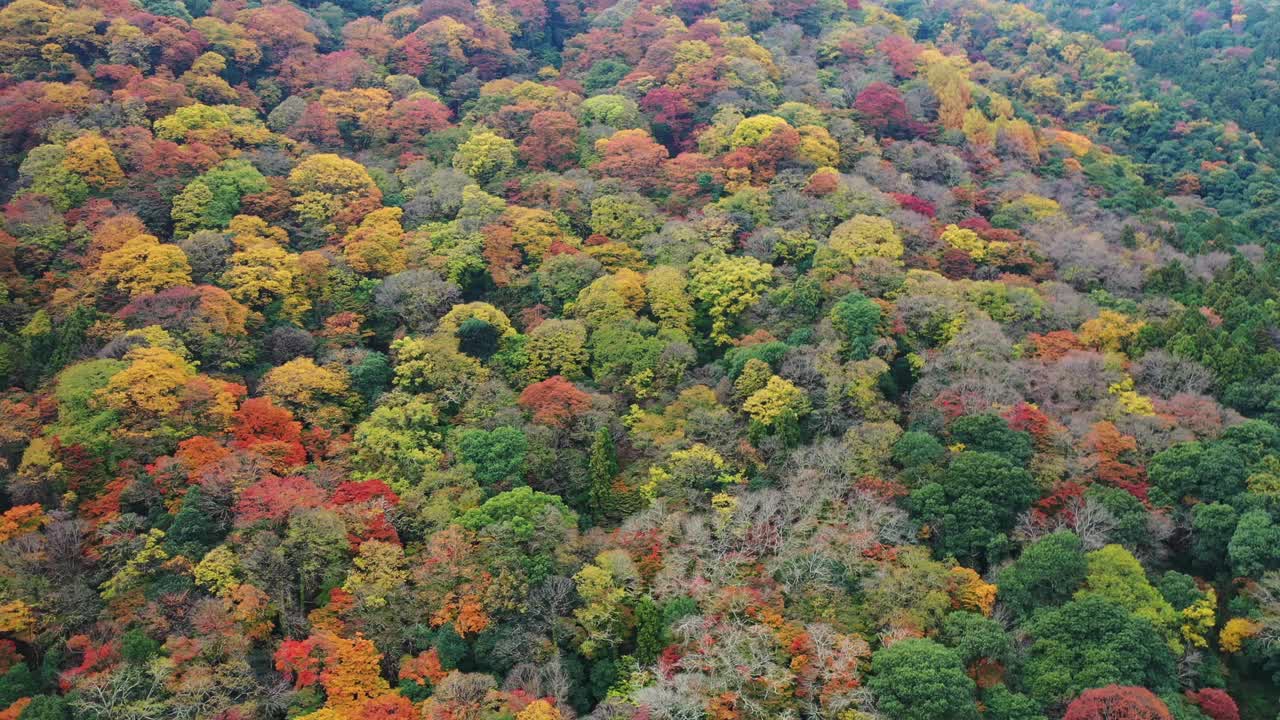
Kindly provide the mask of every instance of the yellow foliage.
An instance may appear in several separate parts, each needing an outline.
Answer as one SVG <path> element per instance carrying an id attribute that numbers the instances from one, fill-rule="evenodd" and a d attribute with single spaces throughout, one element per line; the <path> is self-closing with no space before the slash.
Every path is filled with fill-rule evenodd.
<path id="1" fill-rule="evenodd" d="M 796 129 L 800 136 L 799 155 L 819 167 L 838 165 L 840 157 L 840 144 L 824 127 L 813 125 L 804 125 Z"/>
<path id="2" fill-rule="evenodd" d="M 531 703 L 523 710 L 516 715 L 516 720 L 561 720 L 562 716 L 558 709 L 545 700 L 540 699 Z"/>
<path id="3" fill-rule="evenodd" d="M 953 607 L 980 613 L 987 617 L 991 614 L 997 595 L 997 586 L 983 581 L 976 571 L 966 567 L 958 566 L 951 569 L 948 578 L 948 589 Z"/>
<path id="4" fill-rule="evenodd" d="M 480 301 L 456 305 L 439 320 L 436 335 L 452 337 L 463 323 L 471 319 L 479 319 L 493 326 L 503 338 L 515 336 L 517 332 L 507 316 L 499 309 L 488 303 Z"/>
<path id="5" fill-rule="evenodd" d="M 170 350 L 159 347 L 144 347 L 131 350 L 125 358 L 131 365 L 111 377 L 106 386 L 97 391 L 97 397 L 107 406 L 127 414 L 162 416 L 175 413 L 181 406 L 177 391 L 196 375 L 194 368 L 184 359 Z"/>
<path id="6" fill-rule="evenodd" d="M 233 551 L 225 545 L 221 545 L 208 552 L 193 570 L 194 580 L 200 585 L 209 589 L 216 595 L 221 597 L 226 595 L 240 584 L 236 572 L 239 566 L 238 559 Z"/>
<path id="7" fill-rule="evenodd" d="M 760 114 L 741 120 L 734 129 L 730 139 L 731 146 L 735 148 L 744 147 L 754 147 L 777 131 L 791 127 L 785 119 L 772 115 Z"/>
<path id="8" fill-rule="evenodd" d="M 143 234 L 126 241 L 119 249 L 105 253 L 100 260 L 96 276 L 105 283 L 112 284 L 133 296 L 152 293 L 171 287 L 191 284 L 191 269 L 184 252 L 176 245 L 162 244 L 155 236 Z"/>
<path id="9" fill-rule="evenodd" d="M 904 245 L 892 222 L 887 218 L 858 214 L 834 228 L 829 237 L 830 247 L 855 262 L 869 257 L 881 257 L 891 259 L 900 259 L 904 252 Z"/>
<path id="10" fill-rule="evenodd" d="M 228 228 L 233 243 L 240 251 L 261 246 L 275 247 L 288 245 L 289 240 L 287 232 L 281 228 L 272 227 L 264 220 L 258 217 L 249 215 L 236 215 L 230 222 Z"/>
<path id="11" fill-rule="evenodd" d="M 401 242 L 404 232 L 400 222 L 403 211 L 397 207 L 388 207 L 374 211 L 365 217 L 358 228 L 351 230 L 344 239 L 344 255 L 352 268 L 360 273 L 381 276 L 399 272 L 405 268 L 406 258 Z"/>
<path id="12" fill-rule="evenodd" d="M 1204 598 L 1200 599 L 1181 611 L 1181 631 L 1182 637 L 1195 647 L 1204 648 L 1208 647 L 1207 635 L 1213 631 L 1216 621 L 1217 594 L 1211 587 Z"/>
<path id="13" fill-rule="evenodd" d="M 1089 320 L 1081 325 L 1078 335 L 1081 341 L 1087 345 L 1106 351 L 1119 351 L 1126 342 L 1137 335 L 1145 325 L 1142 321 L 1132 320 L 1125 315 L 1115 311 L 1105 309 L 1100 311 L 1098 317 Z"/>
<path id="14" fill-rule="evenodd" d="M 329 425 L 344 422 L 348 412 L 346 405 L 350 402 L 347 371 L 318 365 L 310 357 L 299 357 L 275 368 L 264 376 L 261 386 L 262 393 L 311 424 Z"/>
<path id="15" fill-rule="evenodd" d="M 811 405 L 805 391 L 783 378 L 775 375 L 770 377 L 765 386 L 755 392 L 744 402 L 743 409 L 754 420 L 766 426 L 772 426 L 789 414 L 793 417 L 798 417 L 808 413 Z"/>
<path id="16" fill-rule="evenodd" d="M 1232 618 L 1226 623 L 1219 636 L 1219 645 L 1222 651 L 1228 653 L 1236 653 L 1241 651 L 1244 641 L 1260 633 L 1263 628 L 1260 624 L 1246 618 Z"/>
<path id="17" fill-rule="evenodd" d="M 89 133 L 70 141 L 66 146 L 66 155 L 62 163 L 63 168 L 81 176 L 88 185 L 100 189 L 107 189 L 120 184 L 124 178 L 124 174 L 112 151 L 103 137 L 96 133 Z"/>
<path id="18" fill-rule="evenodd" d="M 967 252 L 973 260 L 984 260 L 988 250 L 988 243 L 981 238 L 975 231 L 967 228 L 960 228 L 953 224 L 947 226 L 941 236 L 942 241 L 951 247 Z"/>
<path id="19" fill-rule="evenodd" d="M 1108 387 L 1109 394 L 1116 395 L 1120 410 L 1127 414 L 1148 416 L 1155 415 L 1154 405 L 1151 399 L 1138 393 L 1134 389 L 1134 382 L 1131 377 L 1127 377 L 1123 380 Z"/>
<path id="20" fill-rule="evenodd" d="M 259 245 L 234 253 L 229 260 L 229 268 L 220 278 L 228 291 L 236 300 L 255 308 L 263 308 L 277 301 L 281 301 L 281 312 L 284 317 L 295 320 L 301 317 L 311 306 L 310 301 L 303 295 L 302 270 L 298 256 L 272 245 Z"/>
<path id="21" fill-rule="evenodd" d="M 0 632 L 16 634 L 25 634 L 35 626 L 35 616 L 32 608 L 21 600 L 13 600 L 0 604 Z"/>

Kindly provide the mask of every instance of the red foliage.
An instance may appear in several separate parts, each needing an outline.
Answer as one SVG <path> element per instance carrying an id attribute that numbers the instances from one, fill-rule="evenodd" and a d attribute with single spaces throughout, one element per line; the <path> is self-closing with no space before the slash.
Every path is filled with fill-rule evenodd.
<path id="1" fill-rule="evenodd" d="M 576 118 L 567 112 L 548 110 L 534 114 L 529 122 L 529 133 L 520 144 L 520 155 L 530 167 L 540 170 L 549 169 L 558 170 L 573 166 L 577 162 L 578 152 L 577 146 L 579 127 Z"/>
<path id="2" fill-rule="evenodd" d="M 378 499 L 385 500 L 388 505 L 394 506 L 398 504 L 401 499 L 382 481 L 375 478 L 363 481 L 349 481 L 338 485 L 333 494 L 331 502 L 336 505 L 345 505 L 370 502 Z"/>
<path id="3" fill-rule="evenodd" d="M 653 126 L 658 127 L 665 127 L 674 145 L 681 149 L 690 144 L 688 134 L 693 125 L 693 109 L 687 99 L 682 94 L 667 86 L 659 86 L 646 94 L 640 101 L 639 106 L 651 116 Z"/>
<path id="4" fill-rule="evenodd" d="M 897 89 L 884 83 L 877 82 L 868 86 L 855 98 L 854 106 L 868 126 L 880 133 L 894 134 L 902 131 L 908 127 L 910 119 L 905 102 Z"/>
<path id="5" fill-rule="evenodd" d="M 1198 691 L 1186 691 L 1185 696 L 1199 707 L 1202 712 L 1213 720 L 1240 720 L 1240 714 L 1236 703 L 1229 694 L 1219 689 L 1213 688 L 1205 688 Z"/>
<path id="6" fill-rule="evenodd" d="M 450 125 L 451 112 L 447 106 L 430 98 L 411 98 L 398 101 L 392 104 L 386 123 L 386 131 L 397 141 L 403 143 L 413 143 L 428 133 L 447 129 Z"/>
<path id="7" fill-rule="evenodd" d="M 1035 357 L 1050 363 L 1058 361 L 1071 351 L 1084 349 L 1084 345 L 1079 339 L 1074 332 L 1067 330 L 1060 330 L 1047 333 L 1043 335 L 1032 333 L 1026 337 L 1033 347 Z"/>
<path id="8" fill-rule="evenodd" d="M 936 209 L 934 205 L 923 199 L 913 195 L 901 193 L 889 193 L 902 208 L 932 218 L 936 216 Z"/>
<path id="9" fill-rule="evenodd" d="M 877 50 L 884 54 L 894 70 L 895 75 L 899 78 L 908 78 L 915 74 L 917 61 L 922 51 L 921 47 L 908 38 L 900 35 L 889 35 L 877 45 Z"/>
<path id="10" fill-rule="evenodd" d="M 1142 687 L 1109 685 L 1103 688 L 1087 690 L 1069 705 L 1063 720 L 1172 720 L 1167 705 L 1148 690 Z"/>
<path id="11" fill-rule="evenodd" d="M 81 653 L 81 662 L 76 666 L 63 672 L 59 677 L 59 684 L 63 692 L 70 690 L 78 678 L 88 677 L 107 670 L 118 660 L 118 645 L 113 642 L 107 642 L 96 646 L 87 635 L 75 635 L 67 640 L 66 646 L 71 652 Z"/>
<path id="12" fill-rule="evenodd" d="M 670 192 L 668 206 L 677 211 L 684 211 L 696 199 L 708 195 L 716 186 L 725 184 L 723 170 L 710 158 L 700 153 L 686 151 L 667 161 L 662 168 L 663 182 Z"/>
<path id="13" fill-rule="evenodd" d="M 595 167 L 596 172 L 605 177 L 616 178 L 637 188 L 648 189 L 654 187 L 659 174 L 659 170 L 668 157 L 667 149 L 656 142 L 645 132 L 638 130 L 624 130 L 599 144 L 601 158 Z"/>
<path id="14" fill-rule="evenodd" d="M 237 524 L 246 525 L 261 521 L 278 522 L 288 517 L 294 509 L 307 509 L 319 507 L 325 502 L 325 491 L 306 479 L 298 476 L 280 478 L 273 476 L 268 476 L 245 489 L 241 494 L 235 508 Z"/>
<path id="15" fill-rule="evenodd" d="M 420 717 L 412 702 L 404 696 L 394 693 L 388 693 L 362 704 L 355 720 L 415 720 Z"/>
<path id="16" fill-rule="evenodd" d="M 0 674 L 7 672 L 13 665 L 23 660 L 22 656 L 18 653 L 16 643 L 12 640 L 4 639 L 0 639 Z"/>
<path id="17" fill-rule="evenodd" d="M 340 144 L 342 140 L 335 115 L 316 101 L 308 104 L 300 118 L 288 129 L 287 135 L 292 138 L 311 142 L 323 146 L 334 146 Z"/>
<path id="18" fill-rule="evenodd" d="M 283 640 L 274 654 L 275 669 L 288 677 L 292 677 L 294 681 L 294 689 L 300 689 L 314 684 L 319 680 L 321 662 L 315 654 L 316 644 L 314 639 L 308 638 L 303 640 Z"/>
<path id="19" fill-rule="evenodd" d="M 268 397 L 246 399 L 233 416 L 232 432 L 234 439 L 232 446 L 239 449 L 251 449 L 258 453 L 271 458 L 282 468 L 295 467 L 305 462 L 306 454 L 301 442 L 302 436 L 301 424 L 294 420 L 289 410 L 275 406 Z"/>
<path id="20" fill-rule="evenodd" d="M 1046 439 L 1051 423 L 1050 418 L 1036 407 L 1026 402 L 1020 402 L 1000 414 L 1012 430 L 1029 433 L 1037 442 Z"/>
<path id="21" fill-rule="evenodd" d="M 563 427 L 590 407 L 590 396 L 561 376 L 557 375 L 543 381 L 529 385 L 523 390 L 518 399 L 519 406 L 532 413 L 535 422 L 554 427 Z"/>

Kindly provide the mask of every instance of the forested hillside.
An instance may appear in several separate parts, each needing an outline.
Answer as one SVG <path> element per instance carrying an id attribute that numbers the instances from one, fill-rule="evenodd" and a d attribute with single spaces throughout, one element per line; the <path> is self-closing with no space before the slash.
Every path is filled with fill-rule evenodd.
<path id="1" fill-rule="evenodd" d="M 11 0 L 0 16 L 0 720 L 1280 720 L 1280 220 L 1273 15 L 1267 5 L 969 0 L 360 0 L 257 3 L 241 0 Z"/>

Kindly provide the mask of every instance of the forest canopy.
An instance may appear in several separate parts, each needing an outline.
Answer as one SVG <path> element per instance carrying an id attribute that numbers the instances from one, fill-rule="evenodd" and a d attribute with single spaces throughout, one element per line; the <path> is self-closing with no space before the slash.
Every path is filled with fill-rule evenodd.
<path id="1" fill-rule="evenodd" d="M 1032 0 L 11 0 L 0 7 L 0 720 L 1279 720 L 1280 696 L 1280 202 L 1275 13 L 1265 2 Z"/>

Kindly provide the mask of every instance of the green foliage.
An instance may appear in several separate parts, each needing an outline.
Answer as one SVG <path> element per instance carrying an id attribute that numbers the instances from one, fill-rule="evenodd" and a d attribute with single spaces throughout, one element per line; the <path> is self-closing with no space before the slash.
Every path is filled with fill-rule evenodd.
<path id="1" fill-rule="evenodd" d="M 1131 613 L 1119 604 L 1098 596 L 1089 596 L 1037 614 L 1029 621 L 1028 628 L 1033 639 L 1026 665 L 1026 682 L 1032 697 L 1046 704 L 1065 703 L 1086 689 L 1113 684 L 1144 686 L 1160 692 L 1174 685 L 1173 656 L 1161 633 L 1147 620 Z"/>
<path id="2" fill-rule="evenodd" d="M 950 649 L 926 639 L 904 639 L 874 653 L 872 660 L 872 673 L 866 685 L 874 694 L 880 711 L 904 720 L 961 720 L 978 717 L 974 697 L 975 685 L 965 673 L 960 657 Z"/>
<path id="3" fill-rule="evenodd" d="M 845 297 L 833 307 L 829 316 L 832 323 L 843 342 L 845 356 L 852 360 L 865 360 L 870 356 L 871 346 L 878 338 L 877 329 L 882 319 L 881 308 L 862 294 L 854 293 Z"/>
<path id="4" fill-rule="evenodd" d="M 1019 616 L 1028 616 L 1037 608 L 1056 606 L 1068 600 L 1084 582 L 1087 572 L 1087 562 L 1080 540 L 1074 533 L 1062 531 L 1047 536 L 1028 546 L 1012 564 L 1001 571 L 996 579 L 1000 601 Z"/>
<path id="5" fill-rule="evenodd" d="M 985 452 L 964 451 L 956 455 L 937 481 L 925 485 L 912 493 L 911 504 L 915 514 L 936 529 L 941 552 L 954 555 L 963 562 L 983 561 L 994 562 L 1002 556 L 1007 546 L 1006 533 L 1012 529 L 1018 514 L 1025 510 L 1038 495 L 1034 480 L 1028 472 L 1016 466 L 1003 456 Z"/>
<path id="6" fill-rule="evenodd" d="M 516 428 L 503 426 L 490 431 L 474 429 L 465 430 L 457 437 L 458 456 L 461 461 L 472 465 L 474 477 L 485 487 L 522 483 L 528 442 L 524 433 Z"/>

